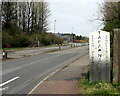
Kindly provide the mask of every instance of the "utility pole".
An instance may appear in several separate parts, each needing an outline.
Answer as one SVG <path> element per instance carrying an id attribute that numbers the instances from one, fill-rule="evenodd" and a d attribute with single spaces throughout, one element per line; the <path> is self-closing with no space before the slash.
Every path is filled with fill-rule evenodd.
<path id="1" fill-rule="evenodd" d="M 73 37 L 74 39 L 73 30 L 73 26 L 72 29 L 72 44 L 73 42 Z"/>
<path id="2" fill-rule="evenodd" d="M 73 33 L 73 26 L 72 29 L 72 47 L 73 45 L 73 36 L 74 38 Z"/>
<path id="3" fill-rule="evenodd" d="M 73 26 L 72 28 L 72 32 L 70 36 L 71 42 L 71 49 L 73 46 Z"/>
<path id="4" fill-rule="evenodd" d="M 55 41 L 55 37 L 56 25 L 56 20 L 54 20 L 54 45 L 56 42 Z"/>

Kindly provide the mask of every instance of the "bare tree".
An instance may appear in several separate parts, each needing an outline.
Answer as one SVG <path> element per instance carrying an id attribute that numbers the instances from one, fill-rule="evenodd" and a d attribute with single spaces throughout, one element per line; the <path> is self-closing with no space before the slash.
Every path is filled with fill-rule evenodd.
<path id="1" fill-rule="evenodd" d="M 97 20 L 103 21 L 104 23 L 104 29 L 102 30 L 110 31 L 114 28 L 120 28 L 120 1 L 118 2 L 105 2 L 101 4 L 100 13 L 103 15 L 98 16 Z"/>

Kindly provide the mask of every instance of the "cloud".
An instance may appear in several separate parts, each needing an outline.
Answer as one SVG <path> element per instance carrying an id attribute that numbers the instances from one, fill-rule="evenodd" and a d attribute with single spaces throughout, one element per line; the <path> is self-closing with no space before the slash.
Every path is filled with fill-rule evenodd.
<path id="1" fill-rule="evenodd" d="M 72 27 L 75 29 L 73 30 L 75 34 L 80 34 L 87 35 L 88 37 L 89 32 L 94 31 L 96 31 L 97 27 L 96 29 L 97 23 L 93 24 L 90 21 L 89 23 L 89 19 L 93 18 L 93 16 L 96 12 L 98 9 L 97 2 L 99 2 L 99 0 L 68 0 L 70 1 L 60 2 L 50 2 L 49 5 L 50 3 L 50 8 L 52 13 L 50 21 L 51 29 L 51 30 L 55 29 L 53 27 L 54 23 L 53 25 L 54 20 L 58 20 L 56 22 L 56 32 L 72 32 Z M 57 0 L 60 1 L 65 1 L 63 0 Z M 102 0 L 100 0 L 101 3 Z"/>

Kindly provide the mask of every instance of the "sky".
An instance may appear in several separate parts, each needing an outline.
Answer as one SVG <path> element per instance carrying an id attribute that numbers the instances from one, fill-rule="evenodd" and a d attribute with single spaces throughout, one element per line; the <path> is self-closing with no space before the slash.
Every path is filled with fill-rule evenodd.
<path id="1" fill-rule="evenodd" d="M 77 35 L 89 36 L 89 33 L 92 32 L 96 31 L 101 29 L 102 28 L 101 26 L 98 30 L 99 25 L 103 22 L 94 21 L 95 18 L 97 18 L 99 9 L 98 4 L 101 4 L 102 0 L 45 0 L 48 1 L 48 4 L 51 11 L 51 16 L 49 18 L 50 29 L 49 32 L 54 32 L 54 20 L 56 20 L 55 27 L 55 33 L 61 32 L 59 33 L 75 33 Z M 93 22 L 90 21 L 93 20 Z"/>

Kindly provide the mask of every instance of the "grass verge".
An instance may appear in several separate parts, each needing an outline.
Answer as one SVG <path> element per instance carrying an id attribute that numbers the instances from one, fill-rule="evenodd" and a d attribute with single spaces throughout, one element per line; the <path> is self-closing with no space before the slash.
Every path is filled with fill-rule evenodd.
<path id="1" fill-rule="evenodd" d="M 17 49 L 15 50 L 19 49 L 17 50 L 22 49 L 28 49 L 35 48 L 48 47 L 57 46 L 55 45 L 47 45 L 47 46 L 35 47 L 16 47 L 6 48 L 2 48 L 2 50 L 14 50 Z"/>
<path id="2" fill-rule="evenodd" d="M 11 48 L 2 48 L 2 50 L 16 50 L 23 49 L 32 48 L 30 47 L 13 47 Z"/>
<path id="3" fill-rule="evenodd" d="M 85 77 L 83 77 L 78 83 L 78 89 L 80 94 L 96 95 L 103 96 L 103 95 L 107 96 L 110 95 L 114 96 L 115 95 L 120 96 L 120 84 L 105 83 L 90 83 L 87 76 Z"/>

